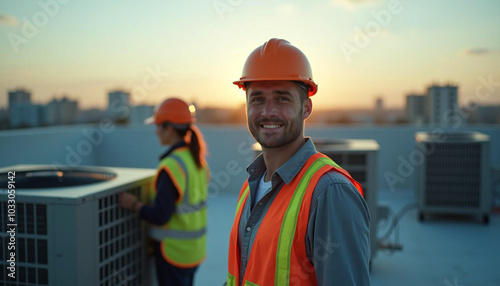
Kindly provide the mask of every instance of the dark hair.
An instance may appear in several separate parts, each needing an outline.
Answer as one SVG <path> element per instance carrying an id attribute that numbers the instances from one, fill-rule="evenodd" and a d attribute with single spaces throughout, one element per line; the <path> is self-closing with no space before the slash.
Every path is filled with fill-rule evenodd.
<path id="1" fill-rule="evenodd" d="M 205 162 L 204 155 L 205 157 L 205 142 L 201 133 L 197 127 L 193 125 L 187 124 L 177 124 L 167 123 L 174 128 L 175 132 L 182 138 L 184 138 L 189 130 L 190 132 L 190 138 L 187 143 L 191 153 L 198 168 L 201 169 Z"/>
<path id="2" fill-rule="evenodd" d="M 302 103 L 308 98 L 309 89 L 309 85 L 301 81 L 291 81 L 293 82 L 299 86 L 299 91 L 301 104 Z M 245 90 L 247 90 L 249 85 L 252 82 L 244 82 L 243 85 L 244 83 Z"/>
<path id="3" fill-rule="evenodd" d="M 309 89 L 309 85 L 306 84 L 306 83 L 299 81 L 294 81 L 299 87 L 300 99 L 302 104 L 308 97 Z"/>

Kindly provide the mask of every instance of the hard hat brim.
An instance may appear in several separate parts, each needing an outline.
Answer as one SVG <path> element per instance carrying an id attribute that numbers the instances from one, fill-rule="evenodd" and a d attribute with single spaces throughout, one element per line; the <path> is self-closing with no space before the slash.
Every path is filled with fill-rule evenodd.
<path id="1" fill-rule="evenodd" d="M 155 119 L 154 117 L 150 117 L 144 120 L 144 124 L 149 125 L 155 124 Z"/>

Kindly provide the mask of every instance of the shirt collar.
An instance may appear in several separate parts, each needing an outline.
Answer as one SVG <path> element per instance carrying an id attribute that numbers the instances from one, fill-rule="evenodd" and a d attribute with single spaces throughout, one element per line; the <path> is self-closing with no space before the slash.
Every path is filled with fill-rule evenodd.
<path id="1" fill-rule="evenodd" d="M 309 158 L 311 156 L 317 152 L 311 138 L 306 136 L 306 141 L 304 145 L 286 162 L 279 168 L 275 173 L 279 175 L 283 181 L 287 184 L 289 184 L 302 168 L 306 162 Z M 247 168 L 247 172 L 250 174 L 249 180 L 259 179 L 266 169 L 266 168 L 262 154 L 259 154 L 254 160 Z"/>
<path id="2" fill-rule="evenodd" d="M 160 156 L 160 161 L 169 155 L 176 149 L 182 147 L 187 146 L 187 143 L 184 141 L 182 141 L 172 146 L 164 153 Z"/>

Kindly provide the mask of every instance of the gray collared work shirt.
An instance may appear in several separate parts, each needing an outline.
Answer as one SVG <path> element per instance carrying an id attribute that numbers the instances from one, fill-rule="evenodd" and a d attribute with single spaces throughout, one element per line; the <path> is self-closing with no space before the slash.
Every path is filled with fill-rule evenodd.
<path id="1" fill-rule="evenodd" d="M 310 214 L 305 241 L 307 257 L 313 266 L 318 285 L 339 285 L 346 286 L 355 285 L 359 286 L 370 285 L 369 271 L 368 267 L 370 256 L 369 230 L 370 216 L 366 202 L 352 183 L 340 173 L 331 171 L 322 176 L 315 187 L 311 203 Z M 241 253 L 240 276 L 240 286 L 243 279 L 255 236 L 260 225 L 273 201 L 284 184 L 289 184 L 298 173 L 309 157 L 317 152 L 311 139 L 307 138 L 306 143 L 284 164 L 272 175 L 272 187 L 252 209 L 252 202 L 255 198 L 260 178 L 266 169 L 262 155 L 258 156 L 248 167 L 250 195 L 244 206 L 239 226 L 239 238 L 238 242 Z M 290 278 L 310 280 L 312 275 L 297 274 L 291 269 Z M 314 270 L 305 268 L 306 272 Z"/>

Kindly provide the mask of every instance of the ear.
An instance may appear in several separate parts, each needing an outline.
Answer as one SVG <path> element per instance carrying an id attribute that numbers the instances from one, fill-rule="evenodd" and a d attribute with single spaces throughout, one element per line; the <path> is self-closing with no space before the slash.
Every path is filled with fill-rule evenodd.
<path id="1" fill-rule="evenodd" d="M 312 100 L 308 97 L 303 103 L 303 108 L 302 119 L 304 120 L 308 118 L 311 115 L 312 111 Z"/>
<path id="2" fill-rule="evenodd" d="M 168 126 L 167 124 L 166 130 L 170 133 L 175 131 L 173 126 L 170 124 Z"/>

